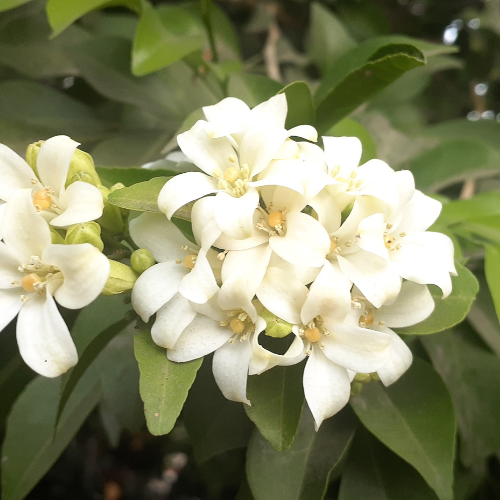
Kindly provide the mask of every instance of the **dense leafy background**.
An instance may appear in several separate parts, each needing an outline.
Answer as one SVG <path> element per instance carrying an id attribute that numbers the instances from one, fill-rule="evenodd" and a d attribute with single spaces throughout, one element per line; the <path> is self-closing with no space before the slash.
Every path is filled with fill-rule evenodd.
<path id="1" fill-rule="evenodd" d="M 201 107 L 234 95 L 252 106 L 282 91 L 289 100 L 288 127 L 308 122 L 325 135 L 356 135 L 363 142 L 363 161 L 378 156 L 396 169 L 411 169 L 419 189 L 443 201 L 443 212 L 433 229 L 448 234 L 455 243 L 458 274 L 452 295 L 443 302 L 437 289 L 433 289 L 437 312 L 421 324 L 399 331 L 414 353 L 415 362 L 402 379 L 388 389 L 372 381 L 350 405 L 315 431 L 301 388 L 302 365 L 277 369 L 249 379 L 250 408 L 224 399 L 212 378 L 210 357 L 180 366 L 169 361 L 149 337 L 148 324 L 136 327 L 127 296 L 102 297 L 79 314 L 63 310 L 80 354 L 80 364 L 57 381 L 33 376 L 16 351 L 14 323 L 0 334 L 0 420 L 2 499 L 96 499 L 379 500 L 500 500 L 500 102 L 500 0 L 290 0 L 276 1 L 228 0 L 191 2 L 135 0 L 0 0 L 0 141 L 23 155 L 28 143 L 57 134 L 70 135 L 94 156 L 102 182 L 109 187 L 119 181 L 128 187 L 109 194 L 110 210 L 157 211 L 155 196 L 168 177 L 177 174 L 177 163 L 164 157 L 176 148 L 176 133 L 188 129 L 201 115 Z M 116 255 L 128 256 L 116 237 L 106 241 Z M 189 238 L 188 212 L 175 221 Z M 150 170 L 138 168 L 148 162 L 155 162 Z"/>

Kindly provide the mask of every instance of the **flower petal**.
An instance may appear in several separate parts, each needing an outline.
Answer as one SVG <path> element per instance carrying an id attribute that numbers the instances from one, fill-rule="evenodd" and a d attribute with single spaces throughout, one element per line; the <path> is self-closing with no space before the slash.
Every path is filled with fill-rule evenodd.
<path id="1" fill-rule="evenodd" d="M 347 179 L 349 175 L 358 165 L 361 158 L 362 150 L 362 145 L 360 140 L 356 137 L 323 137 L 324 148 L 325 152 L 325 160 L 328 166 L 328 174 L 338 165 L 340 168 L 338 173 Z"/>
<path id="2" fill-rule="evenodd" d="M 208 122 L 205 128 L 209 131 L 210 137 L 215 138 L 226 136 L 235 133 L 243 131 L 248 127 L 250 120 L 250 108 L 242 100 L 232 97 L 228 97 L 214 105 L 202 107 L 203 111 Z"/>
<path id="3" fill-rule="evenodd" d="M 23 159 L 7 146 L 0 144 L 0 200 L 7 201 L 14 192 L 20 189 L 30 189 L 34 186 L 30 180 L 38 178 L 28 164 Z"/>
<path id="4" fill-rule="evenodd" d="M 312 283 L 322 269 L 318 267 L 311 267 L 291 264 L 280 257 L 274 253 L 273 253 L 269 262 L 269 267 L 274 267 L 279 268 L 284 271 L 288 274 L 293 276 L 303 283 L 305 285 L 309 285 L 307 284 Z"/>
<path id="5" fill-rule="evenodd" d="M 106 256 L 88 242 L 83 244 L 67 245 L 52 244 L 45 249 L 42 255 L 42 260 L 46 263 L 58 266 L 64 277 L 64 283 L 55 291 L 55 298 L 61 305 L 70 309 L 76 309 L 84 307 L 96 299 L 104 287 L 109 276 L 110 264 Z"/>
<path id="6" fill-rule="evenodd" d="M 246 398 L 246 391 L 249 365 L 252 352 L 251 342 L 248 338 L 243 341 L 236 339 L 233 343 L 227 342 L 225 343 L 215 351 L 213 359 L 213 372 L 215 380 L 221 391 L 227 399 L 244 403 L 250 405 L 250 401 Z"/>
<path id="7" fill-rule="evenodd" d="M 288 130 L 289 137 L 299 137 L 313 142 L 317 142 L 318 138 L 318 134 L 316 129 L 310 125 L 300 125 Z"/>
<path id="8" fill-rule="evenodd" d="M 64 135 L 60 135 L 51 138 L 44 142 L 39 150 L 37 158 L 37 168 L 40 180 L 45 187 L 51 187 L 59 198 L 63 192 L 70 164 L 72 157 L 79 143 Z"/>
<path id="9" fill-rule="evenodd" d="M 227 279 L 221 288 L 219 295 L 219 303 L 222 309 L 228 311 L 241 309 L 247 313 L 252 321 L 255 322 L 257 318 L 257 313 L 252 301 L 254 294 L 249 288 L 248 279 L 247 275 L 243 274 L 244 275 L 237 275 Z"/>
<path id="10" fill-rule="evenodd" d="M 323 352 L 327 358 L 339 365 L 359 373 L 370 373 L 379 369 L 388 362 L 390 355 L 390 336 L 386 333 L 340 323 L 333 324 L 325 323 L 330 333 L 329 337 L 323 336 L 321 340 L 323 347 Z"/>
<path id="11" fill-rule="evenodd" d="M 19 287 L 21 280 L 25 275 L 25 274 L 19 271 L 18 267 L 24 263 L 20 257 L 20 255 L 4 243 L 0 241 L 0 289 L 9 289 L 13 287 Z M 16 286 L 15 282 L 19 282 Z"/>
<path id="12" fill-rule="evenodd" d="M 31 294 L 29 298 L 20 311 L 17 323 L 17 340 L 21 356 L 28 366 L 41 375 L 48 377 L 56 377 L 64 373 L 78 362 L 78 355 L 69 331 L 50 294 L 43 295 Z"/>
<path id="13" fill-rule="evenodd" d="M 217 224 L 226 235 L 232 238 L 242 240 L 251 237 L 254 232 L 254 221 L 253 223 L 254 214 L 259 202 L 259 196 L 258 191 L 254 188 L 250 187 L 244 195 L 238 198 L 232 196 L 225 192 L 219 192 L 216 196 L 216 201 L 214 204 L 214 214 Z"/>
<path id="14" fill-rule="evenodd" d="M 175 344 L 174 348 L 167 351 L 167 355 L 168 359 L 178 362 L 185 362 L 202 357 L 216 350 L 229 341 L 233 334 L 232 330 L 228 326 L 221 327 L 219 323 L 205 316 L 198 314 L 183 332 Z"/>
<path id="15" fill-rule="evenodd" d="M 173 348 L 176 342 L 183 331 L 191 322 L 195 318 L 196 313 L 186 298 L 177 293 L 164 305 L 157 311 L 156 319 L 151 330 L 151 334 L 154 341 L 159 346 L 170 349 Z"/>
<path id="16" fill-rule="evenodd" d="M 310 201 L 309 204 L 314 210 L 318 216 L 318 220 L 330 235 L 335 232 L 340 228 L 341 222 L 341 212 L 340 208 L 336 202 L 335 197 L 330 194 L 328 190 L 324 189 Z"/>
<path id="17" fill-rule="evenodd" d="M 398 226 L 398 232 L 408 232 L 406 233 L 426 231 L 436 220 L 441 212 L 442 204 L 438 201 L 423 194 L 422 192 L 415 190 L 414 194 L 410 201 L 404 207 L 401 220 Z"/>
<path id="18" fill-rule="evenodd" d="M 103 198 L 101 193 L 98 188 L 86 182 L 76 181 L 69 186 L 61 196 L 60 200 L 60 204 L 66 207 L 62 214 L 51 220 L 50 224 L 57 227 L 66 227 L 73 224 L 92 221 L 102 216 L 104 205 Z"/>
<path id="19" fill-rule="evenodd" d="M 205 251 L 201 250 L 198 254 L 194 268 L 184 277 L 179 285 L 179 292 L 187 299 L 196 303 L 205 303 L 216 294 L 219 288 L 216 282 L 214 274 L 210 265 L 207 259 Z"/>
<path id="20" fill-rule="evenodd" d="M 412 360 L 412 352 L 401 338 L 394 332 L 388 328 L 382 328 L 380 329 L 390 335 L 390 360 L 381 368 L 376 371 L 384 385 L 387 386 L 398 380 L 406 371 L 411 366 Z"/>
<path id="21" fill-rule="evenodd" d="M 149 321 L 150 316 L 156 312 L 174 296 L 178 291 L 179 284 L 188 271 L 185 267 L 174 262 L 164 262 L 153 266 L 140 275 L 133 287 L 131 296 L 132 300 L 132 305 L 135 310 L 145 322 Z"/>
<path id="22" fill-rule="evenodd" d="M 257 126 L 260 124 L 265 124 L 268 126 L 279 128 L 284 128 L 288 109 L 287 102 L 285 94 L 279 94 L 272 97 L 268 100 L 254 107 L 251 111 L 251 116 L 252 124 Z"/>
<path id="23" fill-rule="evenodd" d="M 367 217 L 359 223 L 358 227 L 357 236 L 358 234 L 357 243 L 359 247 L 378 256 L 387 261 L 389 261 L 389 253 L 388 249 L 385 245 L 384 236 L 386 228 L 386 223 L 382 214 L 378 213 Z"/>
<path id="24" fill-rule="evenodd" d="M 21 299 L 21 293 L 25 290 L 18 288 L 14 289 L 0 289 L 0 332 L 11 322 L 18 313 L 23 305 L 23 301 Z"/>
<path id="25" fill-rule="evenodd" d="M 222 232 L 215 219 L 214 212 L 215 197 L 209 196 L 196 201 L 193 206 L 191 214 L 193 233 L 198 244 L 203 248 L 209 248 L 218 239 Z"/>
<path id="26" fill-rule="evenodd" d="M 270 311 L 281 319 L 293 324 L 300 324 L 300 311 L 306 299 L 308 292 L 307 287 L 301 283 L 298 279 L 279 268 L 269 268 L 256 294 L 261 303 Z"/>
<path id="27" fill-rule="evenodd" d="M 130 222 L 130 233 L 134 241 L 140 248 L 144 248 L 150 251 L 158 262 L 170 262 L 176 259 L 184 259 L 186 253 L 181 247 L 185 246 L 196 247 L 193 249 L 197 250 L 196 246 L 189 241 L 182 233 L 175 224 L 168 220 L 163 214 L 151 213 L 145 212 Z"/>
<path id="28" fill-rule="evenodd" d="M 343 408 L 348 402 L 350 395 L 350 384 L 348 375 L 346 369 L 337 365 L 325 357 L 320 349 L 313 347 L 312 352 L 305 366 L 303 380 L 305 397 L 315 421 L 315 428 L 318 430 L 323 420 L 335 414 Z"/>

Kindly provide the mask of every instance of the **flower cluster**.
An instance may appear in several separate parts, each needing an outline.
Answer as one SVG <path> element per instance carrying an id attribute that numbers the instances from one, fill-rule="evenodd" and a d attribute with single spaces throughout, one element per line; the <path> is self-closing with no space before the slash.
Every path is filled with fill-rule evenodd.
<path id="1" fill-rule="evenodd" d="M 26 363 L 38 373 L 48 377 L 59 376 L 77 363 L 78 355 L 69 331 L 54 301 L 69 309 L 78 309 L 90 303 L 101 293 L 109 275 L 110 264 L 99 248 L 87 242 L 77 243 L 79 229 L 100 231 L 99 225 L 92 221 L 102 216 L 104 204 L 102 194 L 96 186 L 79 180 L 95 174 L 94 168 L 83 170 L 82 161 L 86 154 L 76 149 L 79 144 L 64 135 L 28 147 L 28 163 L 4 145 L 0 145 L 0 199 L 5 202 L 0 207 L 0 332 L 17 314 L 17 339 L 21 355 Z"/>
<path id="2" fill-rule="evenodd" d="M 163 214 L 145 213 L 132 221 L 129 232 L 137 245 L 150 251 L 157 262 L 140 276 L 132 292 L 132 305 L 146 323 L 156 313 L 152 334 L 155 343 L 166 348 L 169 360 L 186 362 L 214 352 L 213 371 L 217 383 L 226 398 L 250 404 L 246 394 L 247 377 L 278 366 L 296 364 L 307 358 L 303 379 L 305 395 L 317 426 L 348 403 L 352 381 L 365 381 L 378 376 L 386 386 L 399 378 L 411 364 L 412 353 L 391 327 L 406 327 L 426 319 L 435 307 L 426 284 L 438 285 L 446 298 L 451 291 L 451 274 L 455 274 L 452 241 L 443 234 L 426 231 L 439 216 L 441 204 L 415 189 L 412 173 L 394 170 L 381 160 L 371 160 L 360 166 L 361 142 L 355 137 L 322 137 L 323 149 L 318 146 L 316 129 L 305 125 L 286 130 L 287 101 L 282 94 L 252 109 L 238 99 L 228 98 L 204 109 L 205 117 L 177 138 L 181 150 L 200 170 L 181 174 L 168 181 L 159 195 L 158 205 Z M 192 242 L 170 220 L 178 209 L 192 201 Z M 266 348 L 266 336 L 280 337 L 286 345 L 281 355 Z"/>

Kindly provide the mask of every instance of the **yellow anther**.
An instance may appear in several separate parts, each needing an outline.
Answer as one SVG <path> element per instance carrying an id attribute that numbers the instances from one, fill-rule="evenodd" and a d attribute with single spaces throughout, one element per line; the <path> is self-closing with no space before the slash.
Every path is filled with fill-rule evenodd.
<path id="1" fill-rule="evenodd" d="M 41 278 L 35 273 L 30 273 L 32 274 L 27 275 L 22 278 L 21 283 L 22 287 L 28 292 L 33 292 L 35 289 L 34 285 L 37 283 L 41 282 Z"/>
<path id="2" fill-rule="evenodd" d="M 51 198 L 49 193 L 47 189 L 38 191 L 34 194 L 33 201 L 34 206 L 39 210 L 39 211 L 48 209 L 51 205 L 52 204 L 51 199 Z"/>
<path id="3" fill-rule="evenodd" d="M 236 181 L 239 178 L 240 174 L 239 170 L 235 167 L 230 167 L 224 171 L 224 179 L 228 182 L 232 183 Z"/>
<path id="4" fill-rule="evenodd" d="M 330 238 L 331 243 L 330 246 L 330 253 L 332 253 L 336 250 L 338 245 L 337 244 L 336 240 L 334 238 Z"/>
<path id="5" fill-rule="evenodd" d="M 193 269 L 195 266 L 197 255 L 192 254 L 184 257 L 183 261 L 183 265 L 188 269 Z"/>
<path id="6" fill-rule="evenodd" d="M 369 312 L 365 312 L 364 314 L 360 316 L 359 322 L 360 324 L 364 324 L 364 326 L 368 326 L 372 325 L 375 319 L 373 314 Z"/>
<path id="7" fill-rule="evenodd" d="M 245 326 L 244 322 L 237 318 L 233 318 L 230 322 L 229 326 L 233 332 L 233 333 L 238 334 L 242 333 L 244 331 L 245 327 Z"/>
<path id="8" fill-rule="evenodd" d="M 394 237 L 385 235 L 387 236 L 384 236 L 384 243 L 386 248 L 390 250 L 394 249 L 396 243 L 396 239 Z"/>
<path id="9" fill-rule="evenodd" d="M 232 163 L 236 163 L 237 162 L 237 158 L 236 155 L 232 154 L 228 156 L 228 160 Z"/>
<path id="10" fill-rule="evenodd" d="M 307 328 L 305 332 L 305 336 L 308 340 L 312 342 L 316 342 L 320 340 L 321 336 L 321 333 L 319 329 L 315 327 L 316 328 Z"/>
<path id="11" fill-rule="evenodd" d="M 268 219 L 268 222 L 270 226 L 274 228 L 277 226 L 281 226 L 283 223 L 283 214 L 280 212 L 273 212 L 269 215 Z"/>

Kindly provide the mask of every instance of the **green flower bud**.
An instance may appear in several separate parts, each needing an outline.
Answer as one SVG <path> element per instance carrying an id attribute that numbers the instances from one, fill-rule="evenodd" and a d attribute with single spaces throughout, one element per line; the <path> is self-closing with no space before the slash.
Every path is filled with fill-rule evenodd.
<path id="1" fill-rule="evenodd" d="M 149 268 L 155 264 L 155 259 L 151 253 L 146 249 L 138 249 L 133 252 L 130 258 L 132 268 L 139 274 L 141 274 Z"/>
<path id="2" fill-rule="evenodd" d="M 354 382 L 358 382 L 363 384 L 371 382 L 371 375 L 366 373 L 357 373 L 354 378 Z"/>
<path id="3" fill-rule="evenodd" d="M 65 244 L 65 239 L 61 235 L 54 227 L 50 226 L 49 225 L 51 236 L 52 244 Z"/>
<path id="4" fill-rule="evenodd" d="M 95 168 L 94 162 L 90 154 L 80 150 L 76 149 L 71 160 L 67 176 L 66 187 L 77 180 L 87 182 L 96 186 L 102 184 Z"/>
<path id="5" fill-rule="evenodd" d="M 292 331 L 292 325 L 289 323 L 278 317 L 266 309 L 264 308 L 259 314 L 267 323 L 265 334 L 268 336 L 276 338 L 282 338 L 288 336 Z"/>
<path id="6" fill-rule="evenodd" d="M 36 142 L 29 145 L 26 152 L 26 161 L 38 177 L 37 165 L 36 163 L 39 150 L 41 146 L 45 141 L 40 140 Z"/>
<path id="7" fill-rule="evenodd" d="M 363 386 L 363 384 L 359 382 L 353 382 L 355 381 L 351 382 L 351 390 L 350 392 L 351 396 L 356 396 L 360 394 L 362 390 Z"/>
<path id="8" fill-rule="evenodd" d="M 104 186 L 98 184 L 98 188 L 103 196 L 104 205 L 103 214 L 98 220 L 101 227 L 111 234 L 114 235 L 119 235 L 123 233 L 125 228 L 122 215 L 120 208 L 108 202 L 108 196 L 111 191 Z"/>
<path id="9" fill-rule="evenodd" d="M 104 295 L 116 295 L 132 289 L 138 277 L 138 275 L 133 269 L 126 265 L 109 259 L 110 265 L 110 274 L 108 279 L 101 294 Z"/>
<path id="10" fill-rule="evenodd" d="M 380 377 L 379 377 L 378 373 L 374 372 L 370 374 L 371 378 L 371 380 L 376 381 L 380 381 Z"/>
<path id="11" fill-rule="evenodd" d="M 119 182 L 110 187 L 110 192 L 113 192 L 119 189 L 126 187 L 123 183 Z"/>
<path id="12" fill-rule="evenodd" d="M 73 244 L 90 243 L 102 252 L 104 247 L 103 241 L 100 236 L 101 232 L 101 227 L 95 222 L 88 222 L 86 223 L 80 223 L 69 226 L 66 234 L 65 243 L 68 244 Z"/>

